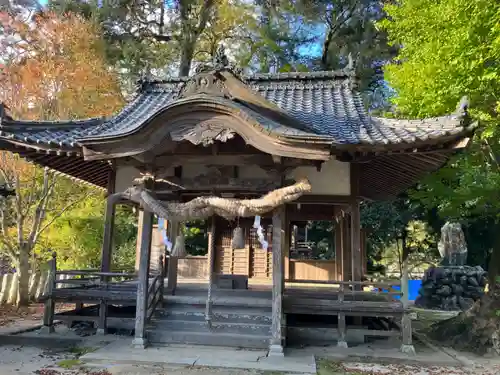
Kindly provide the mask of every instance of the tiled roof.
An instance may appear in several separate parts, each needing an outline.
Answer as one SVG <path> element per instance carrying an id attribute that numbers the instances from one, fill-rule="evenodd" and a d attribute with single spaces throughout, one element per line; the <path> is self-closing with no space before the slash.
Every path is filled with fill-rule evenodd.
<path id="1" fill-rule="evenodd" d="M 355 89 L 352 77 L 342 72 L 315 72 L 311 73 L 259 74 L 242 78 L 252 90 L 277 106 L 297 122 L 284 124 L 257 111 L 244 103 L 220 97 L 205 97 L 205 99 L 241 110 L 260 124 L 263 129 L 275 134 L 306 139 L 320 138 L 338 145 L 380 145 L 402 143 L 409 143 L 447 136 L 458 135 L 464 131 L 463 116 L 455 115 L 419 120 L 403 120 L 372 117 L 368 115 L 360 95 Z M 28 143 L 40 143 L 58 145 L 62 147 L 74 147 L 81 141 L 106 138 L 126 135 L 136 130 L 165 109 L 182 101 L 178 97 L 187 81 L 186 77 L 167 81 L 145 83 L 138 96 L 114 117 L 107 119 L 92 119 L 73 122 L 61 122 L 57 123 L 12 121 L 4 118 L 0 124 L 0 137 Z"/>

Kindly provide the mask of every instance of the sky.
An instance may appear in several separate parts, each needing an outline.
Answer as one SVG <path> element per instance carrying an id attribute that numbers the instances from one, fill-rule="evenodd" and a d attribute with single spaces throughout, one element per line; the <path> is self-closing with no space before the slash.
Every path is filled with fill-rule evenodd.
<path id="1" fill-rule="evenodd" d="M 298 52 L 303 55 L 315 56 L 317 57 L 321 56 L 322 51 L 322 47 L 321 43 L 314 43 L 307 46 L 304 46 L 300 47 Z M 317 35 L 320 35 L 324 33 L 324 25 L 317 27 L 317 30 L 313 30 L 312 32 Z M 46 5 L 48 1 L 49 0 L 38 0 L 38 2 L 42 5 Z"/>

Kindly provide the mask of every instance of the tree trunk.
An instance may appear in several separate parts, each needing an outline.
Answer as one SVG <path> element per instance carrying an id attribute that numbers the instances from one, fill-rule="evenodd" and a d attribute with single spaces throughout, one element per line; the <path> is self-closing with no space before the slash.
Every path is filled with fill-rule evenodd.
<path id="1" fill-rule="evenodd" d="M 29 269 L 29 253 L 24 248 L 20 248 L 19 261 L 17 272 L 18 284 L 18 296 L 17 303 L 18 307 L 24 307 L 29 305 L 29 282 L 30 278 Z"/>
<path id="2" fill-rule="evenodd" d="M 467 311 L 459 314 L 457 317 L 438 323 L 433 326 L 434 329 L 430 336 L 440 341 L 445 337 L 449 338 L 451 345 L 458 349 L 462 349 L 472 351 L 481 354 L 485 354 L 490 353 L 500 355 L 500 285 L 499 281 L 500 269 L 500 235 L 497 236 L 490 260 L 488 270 L 488 275 L 489 281 L 488 288 L 488 292 Z M 496 233 L 500 232 L 500 226 L 498 223 Z"/>
<path id="3" fill-rule="evenodd" d="M 179 71 L 179 77 L 185 77 L 189 76 L 190 71 L 193 57 L 194 55 L 194 51 L 196 40 L 193 42 L 190 37 L 186 37 L 186 39 L 183 44 L 182 47 L 180 62 Z"/>

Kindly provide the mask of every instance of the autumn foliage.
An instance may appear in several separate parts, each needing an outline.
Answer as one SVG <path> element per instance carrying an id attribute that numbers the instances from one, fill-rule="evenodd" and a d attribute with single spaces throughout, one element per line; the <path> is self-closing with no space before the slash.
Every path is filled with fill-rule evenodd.
<path id="1" fill-rule="evenodd" d="M 27 19 L 0 11 L 0 39 L 3 63 L 0 78 L 0 102 L 4 102 L 11 117 L 32 120 L 60 120 L 107 116 L 123 107 L 123 99 L 116 73 L 106 64 L 104 45 L 99 28 L 90 22 L 76 15 L 58 16 L 52 13 L 46 13 Z M 99 196 L 98 192 L 77 184 L 71 184 L 47 169 L 42 169 L 3 150 L 0 154 L 0 181 L 15 189 L 15 196 L 7 199 L 0 199 L 0 255 L 9 257 L 16 269 L 19 289 L 18 305 L 26 305 L 28 301 L 29 271 L 35 269 L 34 254 L 42 235 L 46 233 L 50 226 L 64 214 L 68 214 L 77 204 L 91 196 Z"/>
<path id="2" fill-rule="evenodd" d="M 13 116 L 26 119 L 49 120 L 97 117 L 112 114 L 124 104 L 116 74 L 106 65 L 104 45 L 99 27 L 77 15 L 69 14 L 59 16 L 53 13 L 42 13 L 26 21 L 2 11 L 0 18 L 1 49 L 4 55 L 0 85 L 0 100 L 8 106 Z"/>

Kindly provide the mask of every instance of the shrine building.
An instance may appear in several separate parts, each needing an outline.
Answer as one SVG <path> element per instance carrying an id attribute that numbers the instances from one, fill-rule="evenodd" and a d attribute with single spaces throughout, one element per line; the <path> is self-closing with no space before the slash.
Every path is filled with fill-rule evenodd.
<path id="1" fill-rule="evenodd" d="M 258 217 L 266 244 L 257 236 L 254 217 L 228 220 L 216 215 L 206 220 L 207 256 L 179 257 L 170 254 L 155 224 L 154 214 L 147 206 L 138 205 L 138 232 L 137 271 L 115 270 L 111 261 L 115 209 L 117 204 L 137 204 L 122 198 L 107 200 L 101 270 L 59 270 L 52 259 L 54 276 L 45 299 L 45 329 L 52 332 L 54 318 L 69 322 L 83 320 L 94 321 L 100 334 L 118 326 L 134 329 L 134 345 L 140 347 L 177 343 L 215 345 L 269 349 L 269 355 L 282 355 L 285 345 L 335 342 L 341 347 L 373 337 L 401 336 L 401 350 L 412 354 L 411 317 L 408 301 L 407 268 L 399 279 L 373 282 L 367 276 L 365 241 L 360 222 L 360 203 L 393 198 L 416 184 L 425 175 L 442 167 L 453 154 L 467 145 L 475 127 L 462 104 L 454 113 L 439 117 L 422 119 L 402 119 L 371 116 L 358 92 L 356 78 L 352 70 L 243 75 L 222 64 L 214 64 L 192 76 L 142 82 L 135 98 L 112 117 L 62 121 L 27 121 L 12 118 L 2 106 L 0 113 L 0 148 L 16 153 L 28 160 L 80 181 L 105 189 L 110 197 L 138 184 L 161 202 L 188 202 L 197 197 L 208 196 L 237 199 L 252 199 L 307 178 L 310 184 L 309 192 Z M 310 259 L 314 251 L 304 236 L 305 222 L 314 220 L 332 221 L 333 256 L 329 259 Z M 175 242 L 182 226 L 167 217 L 166 237 Z M 75 303 L 76 311 L 54 316 L 54 302 Z M 232 240 L 236 226 L 243 231 L 244 244 L 236 249 Z M 379 316 L 389 319 L 394 325 L 374 324 Z M 133 308 L 128 316 L 114 313 L 123 307 Z M 61 275 L 70 276 L 61 287 Z"/>

